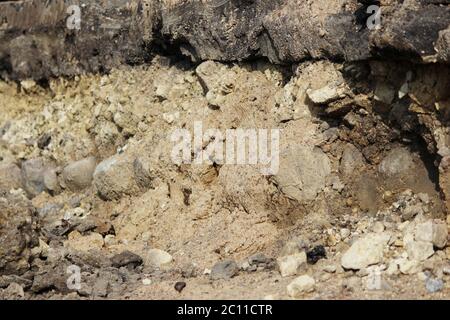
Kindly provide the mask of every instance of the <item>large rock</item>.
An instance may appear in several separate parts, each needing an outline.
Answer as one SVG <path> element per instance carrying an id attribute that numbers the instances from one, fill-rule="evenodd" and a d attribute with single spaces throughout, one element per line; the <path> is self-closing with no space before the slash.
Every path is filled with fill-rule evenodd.
<path id="1" fill-rule="evenodd" d="M 303 276 L 298 277 L 291 282 L 287 287 L 287 291 L 290 297 L 297 298 L 301 296 L 302 294 L 314 291 L 315 287 L 315 279 L 307 275 L 303 275 Z"/>
<path id="2" fill-rule="evenodd" d="M 357 270 L 365 268 L 371 265 L 376 264 L 381 262 L 383 258 L 383 253 L 386 246 L 390 238 L 390 235 L 386 233 L 371 233 L 355 241 L 352 245 L 344 254 L 341 259 L 342 266 L 346 269 L 350 269 Z"/>
<path id="3" fill-rule="evenodd" d="M 344 148 L 341 160 L 340 161 L 340 170 L 342 174 L 346 175 L 350 175 L 359 169 L 364 166 L 364 159 L 362 153 L 352 144 L 348 143 Z"/>
<path id="4" fill-rule="evenodd" d="M 23 180 L 24 188 L 30 196 L 36 196 L 45 191 L 50 189 L 46 188 L 48 187 L 52 188 L 52 185 L 48 183 L 54 178 L 49 176 L 53 176 L 54 171 L 52 173 L 51 168 L 42 158 L 37 158 L 28 160 L 22 163 L 22 176 Z"/>
<path id="5" fill-rule="evenodd" d="M 317 148 L 311 149 L 310 147 L 302 145 L 299 145 L 290 147 L 280 154 L 280 168 L 278 173 L 274 178 L 280 190 L 288 197 L 300 202 L 314 200 L 317 195 L 325 186 L 326 182 L 326 178 L 331 172 L 331 167 L 329 158 L 323 151 Z"/>
<path id="6" fill-rule="evenodd" d="M 92 184 L 93 176 L 96 166 L 96 161 L 95 157 L 89 157 L 84 159 L 74 162 L 65 167 L 62 172 L 62 182 L 64 186 L 73 191 L 78 191 L 88 187 Z"/>
<path id="7" fill-rule="evenodd" d="M 39 245 L 38 236 L 38 232 L 39 226 L 37 222 L 37 215 L 35 210 L 29 201 L 24 199 L 23 195 L 15 195 L 7 194 L 5 198 L 0 198 L 0 275 L 21 275 L 29 269 L 29 264 L 33 257 L 32 249 Z"/>
<path id="8" fill-rule="evenodd" d="M 116 155 L 101 162 L 96 168 L 94 172 L 94 184 L 100 195 L 102 197 L 107 200 L 118 199 L 125 195 L 131 195 L 139 191 L 139 187 L 136 181 L 134 171 L 133 161 L 124 155 Z"/>
<path id="9" fill-rule="evenodd" d="M 413 168 L 414 164 L 413 158 L 411 153 L 405 148 L 400 147 L 392 150 L 385 157 L 380 164 L 378 169 L 380 173 L 390 177 L 406 172 L 412 168 Z"/>
<path id="10" fill-rule="evenodd" d="M 415 231 L 415 239 L 418 241 L 429 242 L 433 244 L 436 248 L 442 249 L 446 246 L 448 238 L 448 228 L 446 223 L 442 221 L 436 220 L 430 220 L 423 223 L 417 224 Z"/>
<path id="11" fill-rule="evenodd" d="M 150 249 L 147 254 L 145 258 L 145 264 L 151 266 L 157 267 L 161 267 L 168 264 L 172 262 L 173 259 L 171 255 L 167 252 L 163 250 L 157 249 Z"/>
<path id="12" fill-rule="evenodd" d="M 278 258 L 277 261 L 279 270 L 282 277 L 286 277 L 296 275 L 300 270 L 301 272 L 301 268 L 306 266 L 307 261 L 307 257 L 305 252 L 295 254 Z"/>
<path id="13" fill-rule="evenodd" d="M 22 183 L 21 170 L 16 164 L 8 162 L 0 162 L 0 191 L 8 191 L 14 189 L 22 188 Z"/>
<path id="14" fill-rule="evenodd" d="M 222 279 L 227 280 L 233 277 L 238 274 L 239 268 L 235 261 L 230 260 L 226 260 L 226 261 L 219 262 L 214 265 L 211 271 L 210 279 L 214 280 L 218 280 Z"/>

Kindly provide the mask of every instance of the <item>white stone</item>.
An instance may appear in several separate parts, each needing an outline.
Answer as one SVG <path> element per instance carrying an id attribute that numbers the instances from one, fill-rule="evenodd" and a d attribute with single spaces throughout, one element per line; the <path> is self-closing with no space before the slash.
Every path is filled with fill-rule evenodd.
<path id="1" fill-rule="evenodd" d="M 301 266 L 302 266 L 306 265 L 307 259 L 306 253 L 304 252 L 278 258 L 277 261 L 281 276 L 284 277 L 296 275 L 300 270 Z"/>
<path id="2" fill-rule="evenodd" d="M 415 240 L 419 241 L 430 242 L 436 247 L 441 249 L 444 248 L 447 243 L 448 233 L 448 229 L 446 223 L 438 220 L 430 220 L 423 223 L 416 224 L 415 233 Z"/>
<path id="3" fill-rule="evenodd" d="M 307 94 L 311 101 L 315 103 L 316 104 L 325 104 L 333 101 L 343 97 L 345 96 L 343 90 L 338 87 L 334 86 L 329 86 L 329 85 L 316 90 L 309 90 L 308 89 Z"/>
<path id="4" fill-rule="evenodd" d="M 408 242 L 404 242 L 408 255 L 409 258 L 413 260 L 423 261 L 427 259 L 433 255 L 434 253 L 433 245 L 431 242 L 417 241 L 406 241 Z"/>
<path id="5" fill-rule="evenodd" d="M 420 262 L 416 260 L 400 259 L 398 261 L 399 268 L 401 273 L 404 274 L 413 274 L 417 273 L 421 271 L 420 264 Z"/>
<path id="6" fill-rule="evenodd" d="M 390 238 L 390 235 L 386 233 L 379 233 L 377 234 L 371 233 L 356 241 L 348 250 L 342 257 L 341 262 L 342 266 L 346 269 L 352 269 L 357 270 L 365 268 L 368 266 L 381 262 L 383 258 L 383 252 Z"/>
<path id="7" fill-rule="evenodd" d="M 299 277 L 298 277 L 291 282 L 287 287 L 287 291 L 289 296 L 296 298 L 300 296 L 304 293 L 310 292 L 314 291 L 315 287 L 315 279 L 307 275 L 303 275 Z"/>
<path id="8" fill-rule="evenodd" d="M 143 285 L 147 285 L 146 286 L 153 284 L 152 283 L 151 279 L 145 278 L 142 280 Z"/>
<path id="9" fill-rule="evenodd" d="M 166 265 L 172 262 L 173 259 L 171 255 L 165 251 L 158 249 L 151 249 L 147 254 L 145 261 L 146 264 L 154 266 L 159 267 Z"/>

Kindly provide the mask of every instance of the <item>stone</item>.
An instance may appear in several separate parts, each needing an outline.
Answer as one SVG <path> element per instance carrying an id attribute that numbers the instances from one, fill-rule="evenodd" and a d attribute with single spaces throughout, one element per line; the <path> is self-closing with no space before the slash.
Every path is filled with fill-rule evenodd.
<path id="1" fill-rule="evenodd" d="M 43 180 L 46 191 L 47 190 L 54 193 L 60 191 L 60 187 L 58 179 L 56 170 L 52 168 L 48 168 L 50 169 L 45 170 L 43 174 Z"/>
<path id="2" fill-rule="evenodd" d="M 323 190 L 326 184 L 326 178 L 331 172 L 331 165 L 328 156 L 321 150 L 317 148 L 312 148 L 302 145 L 292 146 L 282 152 L 280 156 L 280 168 L 278 173 L 274 178 L 280 190 L 288 197 L 301 202 L 310 200 L 314 200 L 318 193 Z"/>
<path id="3" fill-rule="evenodd" d="M 25 296 L 23 288 L 20 284 L 14 282 L 10 284 L 9 285 L 2 293 L 3 297 L 9 300 L 15 300 L 23 298 Z"/>
<path id="4" fill-rule="evenodd" d="M 379 221 L 377 221 L 377 223 L 376 221 L 372 227 L 372 231 L 376 233 L 382 233 L 385 229 L 385 227 L 383 223 Z"/>
<path id="5" fill-rule="evenodd" d="M 420 204 L 408 204 L 401 212 L 403 221 L 407 221 L 412 220 L 415 216 L 420 215 L 424 213 L 423 206 Z"/>
<path id="6" fill-rule="evenodd" d="M 68 240 L 64 241 L 64 245 L 69 248 L 80 251 L 101 250 L 103 246 L 104 242 L 103 238 L 100 234 L 96 233 L 91 233 L 87 235 L 83 236 L 77 231 L 72 231 L 68 236 Z"/>
<path id="7" fill-rule="evenodd" d="M 410 152 L 405 148 L 399 147 L 390 151 L 382 161 L 379 166 L 378 169 L 379 172 L 389 177 L 390 177 L 406 172 L 411 169 L 414 165 L 413 158 Z"/>
<path id="8" fill-rule="evenodd" d="M 92 182 L 94 172 L 96 168 L 96 157 L 89 157 L 84 159 L 74 162 L 65 167 L 62 172 L 62 182 L 64 186 L 72 191 L 79 191 L 84 189 L 90 186 Z"/>
<path id="9" fill-rule="evenodd" d="M 433 255 L 434 253 L 433 245 L 431 242 L 417 241 L 412 240 L 406 241 L 404 239 L 404 242 L 408 255 L 409 258 L 413 260 L 423 261 L 427 259 Z"/>
<path id="10" fill-rule="evenodd" d="M 442 290 L 444 286 L 444 283 L 442 279 L 437 279 L 429 277 L 426 281 L 425 285 L 427 290 L 429 293 L 433 293 L 438 292 Z"/>
<path id="11" fill-rule="evenodd" d="M 12 189 L 17 189 L 22 188 L 22 182 L 21 171 L 19 167 L 15 163 L 7 162 L 0 162 L 0 191 L 8 191 Z"/>
<path id="12" fill-rule="evenodd" d="M 118 268 L 126 266 L 131 266 L 134 268 L 142 264 L 143 263 L 143 259 L 138 255 L 130 251 L 126 250 L 121 253 L 116 255 L 111 258 L 112 266 Z"/>
<path id="13" fill-rule="evenodd" d="M 371 265 L 376 264 L 382 261 L 383 257 L 383 252 L 390 238 L 390 235 L 386 233 L 376 233 L 378 234 L 371 233 L 355 241 L 352 245 L 344 254 L 341 259 L 342 266 L 346 269 L 352 269 L 357 270 L 365 268 Z"/>
<path id="14" fill-rule="evenodd" d="M 402 274 L 413 274 L 417 273 L 421 271 L 420 264 L 421 263 L 417 260 L 411 260 L 403 258 L 402 259 L 397 260 L 399 269 Z"/>
<path id="15" fill-rule="evenodd" d="M 395 98 L 396 92 L 395 88 L 383 82 L 382 83 L 378 83 L 375 89 L 375 93 L 374 96 L 375 100 L 382 102 L 386 104 L 391 104 Z"/>
<path id="16" fill-rule="evenodd" d="M 174 286 L 175 290 L 180 293 L 181 293 L 186 286 L 186 282 L 179 281 L 181 282 L 177 282 Z"/>
<path id="17" fill-rule="evenodd" d="M 148 278 L 144 278 L 143 280 L 142 278 L 142 284 L 146 286 L 148 286 L 152 284 L 152 280 Z"/>
<path id="18" fill-rule="evenodd" d="M 322 268 L 322 269 L 324 272 L 331 273 L 335 273 L 337 269 L 335 265 L 327 265 Z"/>
<path id="19" fill-rule="evenodd" d="M 248 258 L 248 261 L 249 265 L 254 265 L 259 266 L 264 265 L 262 266 L 267 266 L 273 263 L 273 259 L 266 256 L 265 254 L 261 253 L 256 253 Z"/>
<path id="20" fill-rule="evenodd" d="M 345 93 L 343 89 L 342 88 L 330 85 L 326 86 L 316 90 L 309 90 L 308 89 L 307 94 L 310 100 L 316 104 L 326 104 L 328 103 L 345 97 Z"/>
<path id="21" fill-rule="evenodd" d="M 345 239 L 349 237 L 351 233 L 351 231 L 349 229 L 345 228 L 344 228 L 340 230 L 340 233 L 341 239 Z"/>
<path id="22" fill-rule="evenodd" d="M 28 160 L 22 164 L 22 174 L 24 187 L 28 194 L 32 196 L 36 196 L 42 192 L 46 189 L 44 181 L 44 174 L 47 168 L 43 160 L 39 158 Z"/>
<path id="23" fill-rule="evenodd" d="M 158 249 L 150 249 L 147 254 L 144 260 L 146 265 L 154 266 L 159 268 L 172 262 L 173 258 L 172 257 L 168 252 Z"/>
<path id="24" fill-rule="evenodd" d="M 364 159 L 362 153 L 352 144 L 349 143 L 345 145 L 340 162 L 340 166 L 339 169 L 342 174 L 347 175 L 351 175 L 357 170 L 364 166 Z"/>
<path id="25" fill-rule="evenodd" d="M 307 257 L 307 261 L 309 264 L 313 264 L 317 263 L 320 259 L 325 259 L 326 257 L 326 251 L 324 246 L 322 245 L 317 245 L 319 246 L 315 246 L 312 250 L 310 250 L 306 253 Z"/>
<path id="26" fill-rule="evenodd" d="M 131 195 L 139 190 L 139 189 L 134 177 L 134 169 L 133 162 L 123 155 L 116 155 L 105 160 L 98 164 L 94 172 L 93 178 L 94 184 L 101 197 L 107 200 L 116 200 L 125 195 Z"/>
<path id="27" fill-rule="evenodd" d="M 237 275 L 239 269 L 237 263 L 231 260 L 227 260 L 225 261 L 219 262 L 215 264 L 211 270 L 210 278 L 213 280 L 226 280 L 231 278 Z"/>
<path id="28" fill-rule="evenodd" d="M 295 254 L 278 258 L 277 261 L 278 266 L 280 273 L 282 277 L 286 277 L 290 276 L 297 275 L 299 271 L 301 271 L 302 267 L 305 267 L 307 262 L 307 256 L 305 252 Z"/>
<path id="29" fill-rule="evenodd" d="M 302 294 L 314 291 L 315 289 L 315 279 L 307 275 L 302 275 L 293 280 L 287 287 L 287 291 L 289 296 L 293 298 L 297 298 L 301 296 Z"/>
<path id="30" fill-rule="evenodd" d="M 448 228 L 446 223 L 442 221 L 436 220 L 430 220 L 423 223 L 417 224 L 415 230 L 415 240 L 419 241 L 430 242 L 437 248 L 442 249 L 446 246 L 448 237 Z"/>

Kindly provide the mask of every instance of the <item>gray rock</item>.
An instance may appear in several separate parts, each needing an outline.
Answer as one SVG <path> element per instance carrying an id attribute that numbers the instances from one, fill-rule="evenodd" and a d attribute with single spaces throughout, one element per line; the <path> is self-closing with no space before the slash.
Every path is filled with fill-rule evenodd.
<path id="1" fill-rule="evenodd" d="M 442 279 L 436 279 L 429 277 L 426 281 L 426 288 L 428 292 L 433 293 L 438 292 L 442 290 L 444 286 L 444 283 Z"/>
<path id="2" fill-rule="evenodd" d="M 15 164 L 10 162 L 0 162 L 0 191 L 8 191 L 14 189 L 22 188 L 22 182 L 21 171 L 19 167 Z"/>
<path id="3" fill-rule="evenodd" d="M 341 173 L 345 175 L 351 175 L 357 170 L 364 166 L 364 159 L 362 153 L 352 144 L 348 143 L 344 148 L 341 160 L 340 161 L 340 166 L 339 168 Z"/>
<path id="4" fill-rule="evenodd" d="M 39 158 L 25 161 L 22 165 L 22 175 L 24 183 L 24 187 L 28 194 L 32 196 L 35 196 L 46 190 L 44 179 L 44 175 L 47 169 L 47 167 L 43 160 Z"/>
<path id="5" fill-rule="evenodd" d="M 378 168 L 379 172 L 389 177 L 391 177 L 401 173 L 406 172 L 411 169 L 414 165 L 412 154 L 406 149 L 401 147 L 399 147 L 390 151 L 380 164 Z"/>
<path id="6" fill-rule="evenodd" d="M 248 263 L 251 265 L 263 265 L 271 263 L 273 259 L 269 258 L 265 255 L 262 253 L 256 253 L 248 258 Z"/>
<path id="7" fill-rule="evenodd" d="M 123 251 L 123 252 L 112 257 L 111 260 L 112 266 L 118 268 L 125 266 L 129 266 L 136 267 L 142 264 L 143 263 L 143 259 L 138 255 L 132 252 L 128 251 Z"/>
<path id="8" fill-rule="evenodd" d="M 96 166 L 96 161 L 95 157 L 89 157 L 84 159 L 74 162 L 65 167 L 62 172 L 62 182 L 64 186 L 73 191 L 78 191 L 88 187 L 92 184 L 93 176 Z"/>
<path id="9" fill-rule="evenodd" d="M 231 278 L 237 275 L 239 268 L 235 261 L 230 260 L 226 260 L 226 261 L 219 262 L 214 265 L 211 271 L 210 278 L 213 280 L 218 280 L 222 279 L 226 280 Z"/>

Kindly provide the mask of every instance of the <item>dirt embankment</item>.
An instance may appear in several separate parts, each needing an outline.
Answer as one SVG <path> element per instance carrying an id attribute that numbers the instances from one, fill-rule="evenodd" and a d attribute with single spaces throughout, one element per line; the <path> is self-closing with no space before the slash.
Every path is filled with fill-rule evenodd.
<path id="1" fill-rule="evenodd" d="M 0 162 L 0 295 L 4 298 L 348 298 L 449 298 L 448 200 L 450 195 L 448 112 L 450 105 L 450 77 L 448 48 L 449 6 L 445 1 L 380 1 L 383 12 L 381 30 L 366 29 L 365 5 L 352 1 L 130 1 L 86 2 L 80 31 L 66 29 L 66 8 L 58 1 L 45 5 L 37 0 L 0 3 L 0 24 Z M 228 129 L 281 130 L 277 167 L 270 175 L 262 174 L 265 165 L 230 165 L 215 153 L 198 164 L 180 164 L 173 161 L 173 131 L 184 129 L 193 134 L 199 122 L 204 133 L 211 128 L 225 133 Z M 189 155 L 193 156 L 224 140 L 205 136 L 198 150 L 193 142 Z M 79 271 L 80 287 L 71 287 L 72 275 Z M 38 9 L 43 15 L 26 15 Z"/>

